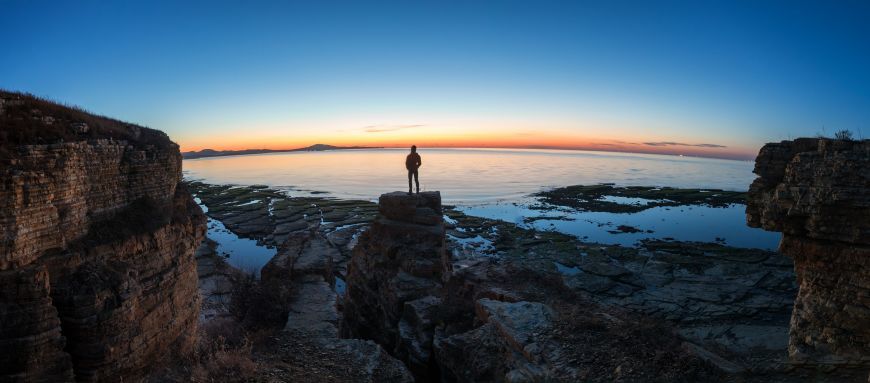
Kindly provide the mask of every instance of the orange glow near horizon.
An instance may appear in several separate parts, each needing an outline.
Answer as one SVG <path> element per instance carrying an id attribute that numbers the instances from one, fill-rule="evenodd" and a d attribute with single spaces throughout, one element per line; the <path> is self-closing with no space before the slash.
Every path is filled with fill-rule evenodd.
<path id="1" fill-rule="evenodd" d="M 206 139 L 179 140 L 182 151 L 197 151 L 205 149 L 222 150 L 266 149 L 277 150 L 295 149 L 317 144 L 325 144 L 338 146 L 409 147 L 414 144 L 421 148 L 509 148 L 585 150 L 677 155 L 737 159 L 753 159 L 758 149 L 733 147 L 711 147 L 699 146 L 695 143 L 672 142 L 668 140 L 640 139 L 599 139 L 569 134 L 560 135 L 541 133 L 486 134 L 481 132 L 457 134 L 431 132 L 430 134 L 392 132 L 388 135 L 358 134 L 348 134 L 322 135 L 308 134 L 295 137 L 258 137 L 254 136 L 242 137 L 210 137 Z"/>

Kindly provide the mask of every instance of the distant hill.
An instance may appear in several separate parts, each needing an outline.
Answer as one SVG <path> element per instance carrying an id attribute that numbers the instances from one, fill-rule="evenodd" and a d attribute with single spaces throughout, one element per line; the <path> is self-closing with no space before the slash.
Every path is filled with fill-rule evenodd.
<path id="1" fill-rule="evenodd" d="M 344 150 L 359 149 L 373 149 L 378 147 L 353 146 L 345 147 L 322 144 L 317 144 L 302 148 L 280 150 L 266 149 L 224 150 L 226 151 L 219 151 L 211 149 L 205 149 L 198 151 L 183 152 L 182 155 L 184 159 L 192 159 L 210 157 L 237 155 L 242 155 L 287 152 L 310 151 Z"/>

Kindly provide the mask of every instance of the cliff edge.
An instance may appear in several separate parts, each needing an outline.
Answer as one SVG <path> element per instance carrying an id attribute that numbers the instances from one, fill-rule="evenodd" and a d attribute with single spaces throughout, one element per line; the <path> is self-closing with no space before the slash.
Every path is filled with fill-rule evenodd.
<path id="1" fill-rule="evenodd" d="M 161 132 L 98 116 L 26 95 L 0 91 L 0 381 L 82 381 L 129 380 L 144 376 L 151 365 L 173 350 L 184 352 L 193 346 L 200 303 L 194 252 L 205 236 L 205 217 L 181 183 L 181 156 L 177 145 Z"/>
<path id="2" fill-rule="evenodd" d="M 819 364 L 847 364 L 870 365 L 870 258 L 870 140 L 852 141 L 817 138 L 804 138 L 765 145 L 757 157 L 754 172 L 759 176 L 750 187 L 746 212 L 748 225 L 784 233 L 779 250 L 793 258 L 799 286 L 791 321 L 789 347 L 789 354 L 793 362 Z"/>

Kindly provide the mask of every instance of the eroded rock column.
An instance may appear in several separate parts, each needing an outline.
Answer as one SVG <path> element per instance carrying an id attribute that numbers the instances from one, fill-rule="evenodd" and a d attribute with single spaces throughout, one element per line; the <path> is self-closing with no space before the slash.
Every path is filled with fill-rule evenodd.
<path id="1" fill-rule="evenodd" d="M 779 249 L 794 260 L 799 289 L 791 319 L 789 353 L 793 361 L 821 364 L 847 364 L 870 365 L 870 140 L 848 141 L 811 138 L 767 144 L 762 148 L 756 160 L 754 172 L 759 176 L 750 187 L 747 209 L 748 225 L 784 233 Z"/>
<path id="2" fill-rule="evenodd" d="M 449 260 L 445 250 L 445 230 L 442 217 L 440 192 L 426 192 L 413 195 L 402 192 L 394 192 L 379 196 L 379 214 L 368 231 L 363 234 L 354 250 L 348 270 L 342 329 L 342 336 L 372 339 L 405 361 L 416 375 L 424 374 L 431 361 L 432 310 L 439 305 L 443 279 L 449 271 Z"/>

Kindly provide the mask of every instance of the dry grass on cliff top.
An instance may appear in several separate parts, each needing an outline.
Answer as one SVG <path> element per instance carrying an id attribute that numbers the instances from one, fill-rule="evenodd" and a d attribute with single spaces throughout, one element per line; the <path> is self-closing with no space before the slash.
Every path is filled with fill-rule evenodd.
<path id="1" fill-rule="evenodd" d="M 0 89 L 0 156 L 11 147 L 19 145 L 48 144 L 110 138 L 118 140 L 124 140 L 134 145 L 141 146 L 153 145 L 163 149 L 173 145 L 165 133 L 152 129 L 91 113 L 77 106 L 68 105 L 27 93 L 13 92 Z M 88 125 L 85 132 L 80 127 L 82 123 Z"/>

